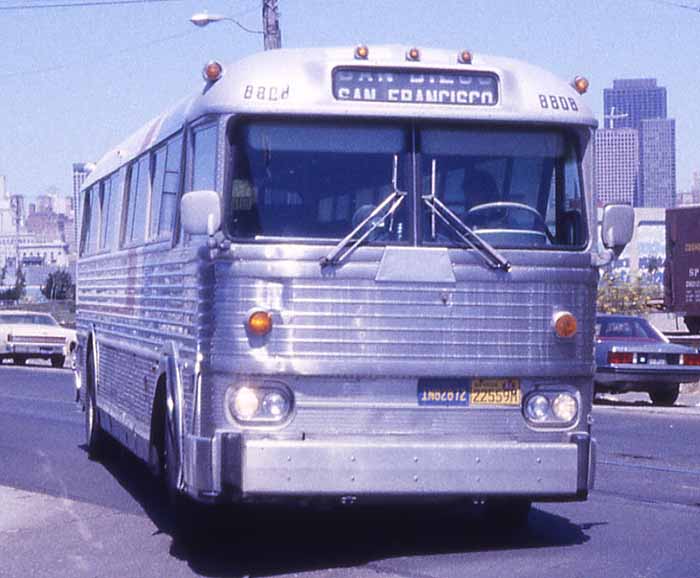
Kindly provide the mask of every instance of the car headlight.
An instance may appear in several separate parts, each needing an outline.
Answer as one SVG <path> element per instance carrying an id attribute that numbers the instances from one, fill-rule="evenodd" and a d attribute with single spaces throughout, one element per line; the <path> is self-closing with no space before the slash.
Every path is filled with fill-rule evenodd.
<path id="1" fill-rule="evenodd" d="M 225 401 L 227 413 L 231 419 L 237 423 L 245 425 L 272 425 L 281 423 L 287 420 L 293 408 L 293 396 L 290 390 L 281 384 L 265 385 L 259 386 L 231 386 L 227 392 Z"/>
<path id="2" fill-rule="evenodd" d="M 577 396 L 568 392 L 543 390 L 534 392 L 524 398 L 523 405 L 523 414 L 526 420 L 537 426 L 568 426 L 573 424 L 578 417 L 579 411 L 579 402 Z"/>

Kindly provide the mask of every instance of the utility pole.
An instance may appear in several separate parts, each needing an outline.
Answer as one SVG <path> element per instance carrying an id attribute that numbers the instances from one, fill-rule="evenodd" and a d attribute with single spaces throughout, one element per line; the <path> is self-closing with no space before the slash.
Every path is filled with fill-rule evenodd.
<path id="1" fill-rule="evenodd" d="M 279 24 L 278 0 L 263 0 L 262 12 L 264 40 L 264 46 L 265 50 L 277 49 L 281 48 L 281 32 Z"/>

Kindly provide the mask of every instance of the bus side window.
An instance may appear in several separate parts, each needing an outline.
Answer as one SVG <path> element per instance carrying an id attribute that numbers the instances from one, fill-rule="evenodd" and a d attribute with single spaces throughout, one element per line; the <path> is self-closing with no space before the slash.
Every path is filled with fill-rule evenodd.
<path id="1" fill-rule="evenodd" d="M 108 249 L 108 235 L 112 204 L 112 179 L 106 179 L 100 183 L 100 193 L 101 219 L 99 246 L 100 250 Z"/>
<path id="2" fill-rule="evenodd" d="M 95 253 L 99 242 L 100 220 L 100 212 L 99 185 L 95 184 L 85 194 L 85 199 L 84 203 L 81 250 L 81 255 L 90 255 Z"/>
<path id="3" fill-rule="evenodd" d="M 126 228 L 124 235 L 124 245 L 133 245 L 138 244 L 144 241 L 145 235 L 146 218 L 149 187 L 149 155 L 144 155 L 134 163 L 131 166 L 129 171 Z"/>
<path id="4" fill-rule="evenodd" d="M 180 185 L 180 172 L 182 152 L 182 137 L 180 134 L 155 152 L 153 158 L 153 172 L 151 219 L 149 230 L 149 239 L 167 240 L 172 237 Z"/>
<path id="5" fill-rule="evenodd" d="M 216 168 L 217 128 L 217 124 L 211 124 L 193 130 L 193 164 L 192 183 L 191 190 L 215 190 L 216 186 Z"/>

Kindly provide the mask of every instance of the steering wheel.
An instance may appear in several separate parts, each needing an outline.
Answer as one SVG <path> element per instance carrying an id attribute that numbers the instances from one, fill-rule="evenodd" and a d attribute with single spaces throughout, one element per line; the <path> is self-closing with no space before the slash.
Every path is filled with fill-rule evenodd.
<path id="1" fill-rule="evenodd" d="M 473 207 L 467 211 L 466 216 L 467 220 L 472 219 L 477 215 L 482 213 L 503 211 L 504 216 L 498 218 L 505 218 L 509 211 L 514 210 L 524 211 L 530 214 L 534 219 L 534 225 L 538 231 L 544 234 L 550 243 L 554 244 L 555 240 L 545 222 L 543 217 L 537 210 L 530 206 L 522 203 L 505 201 L 499 201 L 480 204 Z"/>

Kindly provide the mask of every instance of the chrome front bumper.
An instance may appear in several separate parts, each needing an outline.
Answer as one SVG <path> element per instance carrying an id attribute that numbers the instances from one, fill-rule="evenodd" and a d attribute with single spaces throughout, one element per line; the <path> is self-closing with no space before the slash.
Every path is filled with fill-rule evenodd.
<path id="1" fill-rule="evenodd" d="M 287 440 L 261 439 L 246 439 L 234 434 L 224 434 L 222 441 L 222 483 L 244 497 L 267 496 L 331 496 L 335 495 L 454 496 L 474 496 L 519 495 L 542 499 L 585 499 L 593 484 L 595 453 L 595 442 L 585 433 L 571 434 L 569 443 L 465 442 L 420 441 L 401 439 L 374 439 L 363 438 Z"/>

